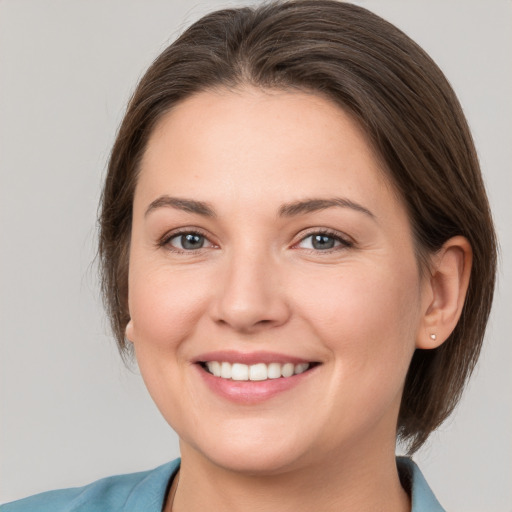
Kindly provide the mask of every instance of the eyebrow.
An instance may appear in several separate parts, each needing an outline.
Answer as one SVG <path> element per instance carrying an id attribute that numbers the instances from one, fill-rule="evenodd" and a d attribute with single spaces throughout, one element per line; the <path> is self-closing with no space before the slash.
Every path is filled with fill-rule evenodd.
<path id="1" fill-rule="evenodd" d="M 151 203 L 146 210 L 145 216 L 156 209 L 163 207 L 170 207 L 175 209 L 197 214 L 207 217 L 215 217 L 216 215 L 214 210 L 208 203 L 200 201 L 189 199 L 172 197 L 167 195 L 162 195 Z"/>
<path id="2" fill-rule="evenodd" d="M 375 220 L 375 215 L 369 210 L 363 206 L 351 200 L 345 198 L 333 197 L 335 198 L 321 199 L 315 198 L 297 201 L 282 205 L 279 211 L 279 216 L 284 217 L 289 217 L 313 212 L 333 207 L 349 208 L 362 213 Z"/>
<path id="3" fill-rule="evenodd" d="M 279 209 L 278 214 L 281 217 L 289 217 L 296 216 L 334 207 L 349 208 L 362 213 L 375 220 L 375 215 L 369 210 L 363 206 L 351 200 L 344 198 L 334 197 L 336 198 L 314 198 L 296 201 L 282 205 Z M 164 207 L 170 207 L 175 209 L 208 217 L 216 217 L 216 214 L 212 206 L 208 203 L 191 199 L 171 197 L 167 195 L 163 195 L 153 201 L 146 210 L 145 216 L 156 209 Z"/>

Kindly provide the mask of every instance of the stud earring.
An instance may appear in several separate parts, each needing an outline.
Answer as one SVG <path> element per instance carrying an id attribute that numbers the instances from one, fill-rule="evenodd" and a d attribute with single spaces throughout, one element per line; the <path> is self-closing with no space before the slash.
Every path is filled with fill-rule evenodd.
<path id="1" fill-rule="evenodd" d="M 434 341 L 435 341 L 437 337 L 436 334 L 430 334 L 430 339 Z"/>

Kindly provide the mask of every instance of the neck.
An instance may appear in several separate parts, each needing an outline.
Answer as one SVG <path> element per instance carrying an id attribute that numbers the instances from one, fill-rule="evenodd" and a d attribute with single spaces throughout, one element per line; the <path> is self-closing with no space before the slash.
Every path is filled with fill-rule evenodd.
<path id="1" fill-rule="evenodd" d="M 319 510 L 326 512 L 344 510 L 359 511 L 410 512 L 410 500 L 400 483 L 396 466 L 393 446 L 391 451 L 387 450 L 354 456 L 349 454 L 316 464 L 305 464 L 303 468 L 296 468 L 265 475 L 258 475 L 235 472 L 217 465 L 205 459 L 189 446 L 182 446 L 182 462 L 179 481 L 176 491 L 172 505 L 172 512 L 197 512 L 207 510 L 222 510 L 228 512 L 260 512 L 268 510 L 279 510 L 283 512 L 297 512 Z"/>

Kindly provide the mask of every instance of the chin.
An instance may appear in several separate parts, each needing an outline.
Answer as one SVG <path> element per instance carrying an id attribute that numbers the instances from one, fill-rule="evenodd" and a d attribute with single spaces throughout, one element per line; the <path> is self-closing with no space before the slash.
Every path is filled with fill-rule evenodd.
<path id="1" fill-rule="evenodd" d="M 242 453 L 237 449 L 221 452 L 217 450 L 212 453 L 203 455 L 208 456 L 210 462 L 219 467 L 225 470 L 249 476 L 267 476 L 285 473 L 300 464 L 297 458 L 298 454 L 294 451 L 280 452 L 274 448 L 268 449 L 263 449 L 253 450 L 250 454 L 245 449 Z"/>
<path id="2" fill-rule="evenodd" d="M 290 432 L 286 432 L 282 427 L 274 429 L 266 436 L 267 430 L 247 429 L 242 432 L 233 432 L 233 429 L 226 429 L 230 434 L 219 435 L 212 432 L 201 437 L 199 442 L 181 442 L 182 455 L 185 455 L 190 447 L 198 455 L 216 466 L 226 470 L 249 475 L 269 475 L 283 473 L 294 467 L 300 466 L 300 461 L 306 458 L 307 449 L 301 450 L 300 446 L 305 444 Z"/>

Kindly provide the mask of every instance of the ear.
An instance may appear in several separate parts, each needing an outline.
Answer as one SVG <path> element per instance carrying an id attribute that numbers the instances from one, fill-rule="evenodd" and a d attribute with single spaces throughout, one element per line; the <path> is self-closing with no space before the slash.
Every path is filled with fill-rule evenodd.
<path id="1" fill-rule="evenodd" d="M 132 320 L 130 319 L 127 324 L 125 330 L 125 340 L 128 342 L 133 343 L 134 337 L 134 330 Z"/>
<path id="2" fill-rule="evenodd" d="M 472 261 L 472 250 L 468 240 L 460 235 L 448 240 L 437 253 L 433 255 L 431 259 L 430 276 L 425 278 L 423 294 L 423 316 L 416 342 L 416 347 L 422 349 L 433 349 L 441 345 L 450 335 L 454 329 L 460 317 L 469 283 Z"/>

